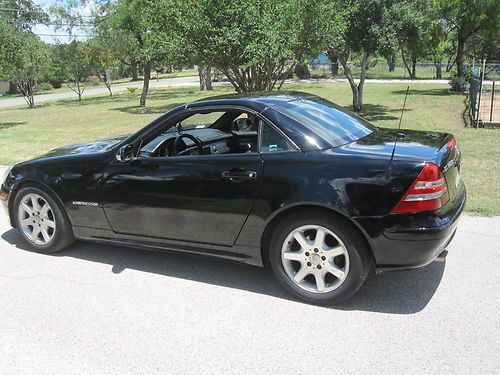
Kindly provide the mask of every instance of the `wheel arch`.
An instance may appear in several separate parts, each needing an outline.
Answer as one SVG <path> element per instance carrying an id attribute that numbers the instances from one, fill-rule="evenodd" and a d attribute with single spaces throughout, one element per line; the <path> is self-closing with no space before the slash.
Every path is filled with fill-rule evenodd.
<path id="1" fill-rule="evenodd" d="M 8 204 L 9 216 L 10 221 L 13 227 L 16 227 L 14 216 L 14 204 L 15 198 L 18 192 L 22 189 L 26 187 L 35 187 L 43 190 L 50 194 L 54 198 L 68 218 L 70 220 L 68 215 L 67 215 L 65 207 L 61 199 L 57 193 L 51 187 L 46 184 L 35 179 L 30 178 L 26 178 L 21 181 L 14 186 L 10 194 L 9 199 L 9 206 Z"/>
<path id="2" fill-rule="evenodd" d="M 359 224 L 344 214 L 329 206 L 313 203 L 304 203 L 287 207 L 276 213 L 271 217 L 266 225 L 261 238 L 261 258 L 264 266 L 267 267 L 270 265 L 269 260 L 269 244 L 273 230 L 280 221 L 291 215 L 309 211 L 322 212 L 334 216 L 343 220 L 351 226 L 354 230 L 358 232 L 365 243 L 373 259 L 375 259 L 372 247 L 367 234 Z"/>

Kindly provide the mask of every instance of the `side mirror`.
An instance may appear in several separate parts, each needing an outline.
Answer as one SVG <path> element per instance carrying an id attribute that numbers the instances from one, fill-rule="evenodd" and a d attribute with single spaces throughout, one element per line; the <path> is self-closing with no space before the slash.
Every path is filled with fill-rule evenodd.
<path id="1" fill-rule="evenodd" d="M 122 146 L 118 151 L 116 155 L 116 160 L 120 162 L 129 162 L 133 160 L 134 158 L 134 149 L 132 145 L 131 144 L 127 144 L 127 145 Z"/>

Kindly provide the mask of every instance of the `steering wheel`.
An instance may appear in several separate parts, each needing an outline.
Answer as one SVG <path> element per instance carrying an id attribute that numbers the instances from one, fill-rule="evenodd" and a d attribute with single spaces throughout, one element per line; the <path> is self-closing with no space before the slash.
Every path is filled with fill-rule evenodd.
<path id="1" fill-rule="evenodd" d="M 180 140 L 184 139 L 182 138 L 187 138 L 191 140 L 195 143 L 195 145 L 199 150 L 201 155 L 203 151 L 203 144 L 201 140 L 199 138 L 188 133 L 183 133 L 176 137 L 173 143 L 173 155 L 175 156 L 182 155 L 182 153 L 187 150 L 184 150 L 179 152 L 179 146 Z"/>

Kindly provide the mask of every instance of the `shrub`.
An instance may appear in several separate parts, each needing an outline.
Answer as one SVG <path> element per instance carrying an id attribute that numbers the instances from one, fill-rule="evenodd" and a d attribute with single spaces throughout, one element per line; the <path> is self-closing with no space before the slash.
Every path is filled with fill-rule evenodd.
<path id="1" fill-rule="evenodd" d="M 50 83 L 46 82 L 41 82 L 43 83 L 39 83 L 37 89 L 39 91 L 47 91 L 52 89 L 53 87 Z"/>
<path id="2" fill-rule="evenodd" d="M 451 90 L 455 92 L 463 92 L 469 89 L 469 83 L 467 78 L 465 77 L 459 77 L 457 73 L 452 73 L 452 75 L 449 81 L 450 87 L 451 85 Z"/>
<path id="3" fill-rule="evenodd" d="M 311 75 L 307 64 L 297 64 L 295 67 L 294 71 L 298 78 L 301 79 L 305 79 L 310 78 Z"/>
<path id="4" fill-rule="evenodd" d="M 136 87 L 127 87 L 127 89 L 129 92 L 129 93 L 133 94 L 139 89 Z"/>
<path id="5" fill-rule="evenodd" d="M 51 79 L 49 82 L 51 86 L 55 89 L 58 89 L 62 87 L 63 81 L 59 79 Z"/>

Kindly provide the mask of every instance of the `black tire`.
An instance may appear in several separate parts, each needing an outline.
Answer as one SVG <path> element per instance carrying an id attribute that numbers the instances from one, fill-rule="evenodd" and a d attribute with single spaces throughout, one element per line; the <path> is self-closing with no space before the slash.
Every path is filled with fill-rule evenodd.
<path id="1" fill-rule="evenodd" d="M 297 213 L 279 222 L 274 229 L 270 239 L 268 248 L 270 265 L 277 280 L 284 289 L 297 298 L 310 303 L 321 305 L 333 305 L 346 300 L 356 293 L 362 285 L 373 268 L 374 262 L 370 250 L 359 232 L 346 220 L 336 216 L 312 210 Z M 349 270 L 343 282 L 335 289 L 329 292 L 319 293 L 306 290 L 295 284 L 286 272 L 282 262 L 282 246 L 288 235 L 296 229 L 306 225 L 319 225 L 332 231 L 339 237 L 345 246 L 349 259 Z"/>
<path id="2" fill-rule="evenodd" d="M 75 240 L 71 224 L 69 219 L 62 205 L 57 198 L 53 197 L 53 195 L 38 185 L 36 186 L 25 187 L 18 191 L 15 197 L 13 205 L 13 215 L 16 226 L 23 240 L 33 251 L 44 254 L 51 254 L 62 250 L 72 244 Z M 33 193 L 38 195 L 41 197 L 49 204 L 53 214 L 56 225 L 52 239 L 45 245 L 39 245 L 30 240 L 24 232 L 20 223 L 20 219 L 18 213 L 20 203 L 25 196 Z"/>

